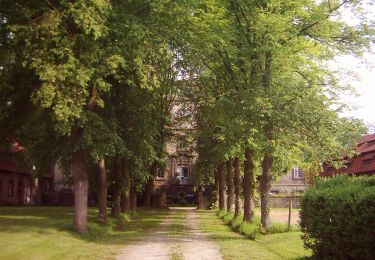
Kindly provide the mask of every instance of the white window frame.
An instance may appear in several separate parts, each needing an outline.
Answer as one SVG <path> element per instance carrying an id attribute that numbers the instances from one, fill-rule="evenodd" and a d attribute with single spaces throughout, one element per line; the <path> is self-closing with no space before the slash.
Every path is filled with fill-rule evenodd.
<path id="1" fill-rule="evenodd" d="M 302 179 L 302 171 L 298 166 L 294 166 L 292 169 L 293 177 L 293 179 Z"/>

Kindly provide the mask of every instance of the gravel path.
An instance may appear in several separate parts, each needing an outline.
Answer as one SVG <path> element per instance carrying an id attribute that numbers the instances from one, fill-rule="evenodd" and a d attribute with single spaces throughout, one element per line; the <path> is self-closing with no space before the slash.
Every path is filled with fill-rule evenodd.
<path id="1" fill-rule="evenodd" d="M 142 240 L 137 241 L 125 247 L 117 258 L 120 260 L 133 260 L 156 259 L 160 260 L 173 259 L 179 259 L 194 260 L 198 259 L 203 260 L 218 260 L 222 259 L 219 249 L 219 247 L 209 240 L 206 235 L 199 230 L 199 224 L 196 212 L 191 208 L 171 208 L 170 213 L 157 230 L 156 230 L 151 234 L 143 237 Z M 187 218 L 176 220 L 176 213 L 180 210 L 184 210 Z M 171 230 L 172 224 L 176 224 L 176 223 L 182 226 L 182 231 L 174 232 L 176 231 Z"/>

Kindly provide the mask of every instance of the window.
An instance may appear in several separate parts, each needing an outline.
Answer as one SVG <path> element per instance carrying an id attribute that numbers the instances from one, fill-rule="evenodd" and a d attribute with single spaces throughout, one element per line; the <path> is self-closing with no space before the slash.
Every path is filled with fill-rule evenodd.
<path id="1" fill-rule="evenodd" d="M 293 178 L 294 179 L 301 179 L 302 177 L 303 172 L 302 169 L 301 170 L 298 166 L 294 166 L 292 170 Z"/>
<path id="2" fill-rule="evenodd" d="M 177 168 L 177 178 L 179 179 L 183 179 L 188 177 L 188 166 L 186 165 L 178 165 Z"/>
<path id="3" fill-rule="evenodd" d="M 157 178 L 164 178 L 165 176 L 164 175 L 164 171 L 162 169 L 158 168 L 157 173 Z"/>

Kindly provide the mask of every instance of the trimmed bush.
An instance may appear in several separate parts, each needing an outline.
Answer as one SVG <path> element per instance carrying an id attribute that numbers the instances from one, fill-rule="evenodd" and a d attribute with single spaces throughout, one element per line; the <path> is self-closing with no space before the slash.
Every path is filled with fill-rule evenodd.
<path id="1" fill-rule="evenodd" d="M 304 247 L 312 249 L 316 257 L 320 258 L 339 259 L 373 259 L 375 250 L 375 176 L 371 177 L 359 177 L 351 178 L 343 175 L 332 178 L 319 180 L 314 187 L 309 188 L 301 200 L 301 227 L 303 234 Z"/>

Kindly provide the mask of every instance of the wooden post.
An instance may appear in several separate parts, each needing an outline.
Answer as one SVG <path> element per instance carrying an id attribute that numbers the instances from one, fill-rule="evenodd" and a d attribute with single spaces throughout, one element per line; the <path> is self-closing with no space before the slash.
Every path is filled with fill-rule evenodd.
<path id="1" fill-rule="evenodd" d="M 290 199 L 289 204 L 289 208 L 288 223 L 288 230 L 290 230 L 291 224 L 291 220 L 292 206 L 292 199 Z"/>

